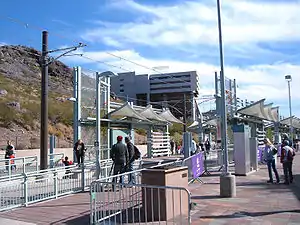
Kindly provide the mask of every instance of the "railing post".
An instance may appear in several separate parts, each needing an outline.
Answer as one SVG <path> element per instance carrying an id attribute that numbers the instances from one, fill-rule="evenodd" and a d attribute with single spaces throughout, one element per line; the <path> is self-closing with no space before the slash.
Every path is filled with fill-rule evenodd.
<path id="1" fill-rule="evenodd" d="M 22 160 L 22 165 L 23 163 L 22 167 L 22 171 L 25 175 L 26 170 L 25 166 L 26 168 L 25 162 L 26 164 L 25 157 L 23 157 Z"/>
<path id="2" fill-rule="evenodd" d="M 12 174 L 11 165 L 11 159 L 8 159 L 8 172 L 10 178 Z"/>
<path id="3" fill-rule="evenodd" d="M 57 200 L 58 196 L 58 176 L 56 175 L 58 175 L 57 171 L 54 171 L 54 175 L 53 173 L 54 177 L 54 189 L 55 197 Z"/>
<path id="4" fill-rule="evenodd" d="M 39 163 L 38 158 L 39 157 L 35 156 L 36 166 L 36 171 L 40 170 L 39 169 Z"/>
<path id="5" fill-rule="evenodd" d="M 24 184 L 24 191 L 23 189 L 24 193 L 23 191 L 24 199 L 24 205 L 25 207 L 28 206 L 28 178 L 26 174 L 24 173 L 23 172 L 24 181 L 23 186 Z"/>
<path id="6" fill-rule="evenodd" d="M 82 163 L 82 171 L 81 174 L 82 172 L 81 178 L 81 180 L 82 192 L 86 191 L 85 190 L 85 165 L 86 164 Z"/>

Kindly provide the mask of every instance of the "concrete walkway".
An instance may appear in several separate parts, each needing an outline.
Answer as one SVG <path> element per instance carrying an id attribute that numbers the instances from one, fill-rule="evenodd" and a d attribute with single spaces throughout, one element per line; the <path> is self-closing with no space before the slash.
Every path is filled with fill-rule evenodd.
<path id="1" fill-rule="evenodd" d="M 237 197 L 229 199 L 219 198 L 219 174 L 213 174 L 213 176 L 205 176 L 200 179 L 206 183 L 202 184 L 197 183 L 190 185 L 190 190 L 192 194 L 192 201 L 194 205 L 192 212 L 192 224 L 199 225 L 233 225 L 237 224 L 242 225 L 300 225 L 300 156 L 296 156 L 294 166 L 295 181 L 293 185 L 275 184 L 267 184 L 268 177 L 266 167 L 262 166 L 260 170 L 246 177 L 237 177 Z M 89 193 L 82 193 L 73 195 L 50 201 L 32 205 L 26 208 L 21 208 L 6 212 L 0 213 L 0 224 L 6 224 L 35 225 L 58 224 L 83 225 L 89 223 L 89 204 L 90 198 Z M 282 170 L 281 165 L 278 165 L 279 174 L 282 174 Z M 16 221 L 3 222 L 7 219 L 12 219 Z"/>

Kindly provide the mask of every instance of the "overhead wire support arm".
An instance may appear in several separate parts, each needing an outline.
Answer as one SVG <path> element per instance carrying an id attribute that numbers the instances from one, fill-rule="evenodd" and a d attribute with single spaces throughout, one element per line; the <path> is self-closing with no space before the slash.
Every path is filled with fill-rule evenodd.
<path id="1" fill-rule="evenodd" d="M 71 47 L 58 49 L 48 51 L 47 53 L 50 53 L 62 51 L 67 51 L 49 61 L 47 64 L 48 65 L 49 65 L 60 58 L 64 56 L 66 56 L 70 53 L 77 50 L 79 48 L 87 46 L 87 45 L 80 43 L 79 44 L 79 45 Z"/>

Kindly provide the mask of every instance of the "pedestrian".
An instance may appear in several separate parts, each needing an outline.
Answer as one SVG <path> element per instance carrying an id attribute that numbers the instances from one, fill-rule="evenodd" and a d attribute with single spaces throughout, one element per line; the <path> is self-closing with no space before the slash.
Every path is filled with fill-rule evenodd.
<path id="1" fill-rule="evenodd" d="M 78 165 L 83 164 L 84 162 L 84 158 L 86 149 L 84 144 L 82 140 L 80 139 L 75 143 L 74 148 L 75 153 Z"/>
<path id="2" fill-rule="evenodd" d="M 135 184 L 135 176 L 133 172 L 133 169 L 135 160 L 140 158 L 140 154 L 139 151 L 135 145 L 130 141 L 129 137 L 125 137 L 125 142 L 127 146 L 128 152 L 128 161 L 126 165 L 127 170 L 125 171 L 127 172 L 131 172 L 128 175 L 128 183 L 131 184 Z"/>
<path id="3" fill-rule="evenodd" d="M 289 143 L 288 146 L 292 147 L 292 143 L 290 139 L 289 138 L 288 134 L 287 133 L 283 133 L 282 136 L 282 144 L 285 140 L 286 141 Z"/>
<path id="4" fill-rule="evenodd" d="M 293 161 L 295 154 L 294 149 L 289 146 L 290 145 L 289 141 L 285 140 L 284 140 L 282 144 L 280 160 L 283 166 L 284 177 L 285 181 L 284 184 L 288 184 L 286 185 L 293 183 L 293 176 L 292 167 Z"/>
<path id="5" fill-rule="evenodd" d="M 122 136 L 118 136 L 117 139 L 117 143 L 113 145 L 111 151 L 110 156 L 114 164 L 113 175 L 115 176 L 113 179 L 113 191 L 117 180 L 117 176 L 115 175 L 122 174 L 125 170 L 125 165 L 128 161 L 128 151 L 126 145 L 122 142 L 123 138 Z M 122 185 L 123 181 L 123 176 L 120 176 L 120 182 Z"/>
<path id="6" fill-rule="evenodd" d="M 170 140 L 170 147 L 172 156 L 174 153 L 175 143 L 173 139 Z"/>
<path id="7" fill-rule="evenodd" d="M 211 146 L 209 139 L 206 140 L 204 146 L 205 144 L 205 146 L 206 151 L 209 155 Z"/>
<path id="8" fill-rule="evenodd" d="M 265 138 L 264 141 L 265 146 L 263 154 L 264 161 L 268 162 L 267 163 L 268 170 L 269 176 L 269 180 L 266 182 L 271 183 L 273 183 L 273 180 L 272 169 L 274 173 L 276 178 L 276 183 L 279 183 L 280 181 L 277 169 L 276 168 L 276 160 L 277 150 L 275 147 L 268 138 Z"/>
<path id="9" fill-rule="evenodd" d="M 67 166 L 65 174 L 70 174 L 71 173 L 70 166 L 73 165 L 73 162 L 69 160 L 70 159 L 66 156 L 65 158 L 61 158 L 62 162 L 63 163 L 66 168 Z"/>
<path id="10" fill-rule="evenodd" d="M 6 170 L 9 171 L 9 163 L 11 166 L 11 171 L 14 167 L 16 171 L 16 168 L 15 161 L 12 159 L 15 158 L 14 146 L 13 146 L 11 141 L 9 140 L 8 139 L 7 143 L 5 155 L 5 159 L 10 159 L 6 161 L 5 162 L 6 166 Z"/>

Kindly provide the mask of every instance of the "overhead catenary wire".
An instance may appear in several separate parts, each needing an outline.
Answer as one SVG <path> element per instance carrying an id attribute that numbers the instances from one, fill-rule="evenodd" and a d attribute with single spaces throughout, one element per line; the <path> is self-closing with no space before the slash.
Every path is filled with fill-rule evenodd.
<path id="1" fill-rule="evenodd" d="M 46 30 L 51 34 L 60 38 L 68 39 L 69 40 L 75 40 L 68 37 L 64 36 L 55 32 L 51 31 L 48 30 L 38 26 L 34 26 L 30 24 L 19 19 L 3 15 L 0 14 L 0 18 L 11 21 L 12 22 L 20 24 L 27 27 L 25 28 L 27 28 L 41 31 Z M 141 64 L 125 58 L 112 53 L 106 51 L 105 53 L 111 56 L 128 62 L 140 67 L 153 71 L 161 75 L 164 75 L 178 80 L 184 83 L 190 84 L 188 83 L 191 83 L 184 80 L 174 76 L 175 75 L 161 73 L 161 72 L 155 69 Z M 120 68 L 121 67 L 110 64 L 109 66 L 111 66 L 115 68 Z M 170 84 L 171 83 L 160 80 L 160 82 L 168 84 Z M 100 63 L 108 65 L 109 63 L 98 61 Z M 125 69 L 124 71 L 131 72 L 133 72 L 134 71 Z M 81 43 L 83 41 L 76 40 L 75 42 Z M 82 57 L 87 57 L 82 54 L 81 58 Z M 156 79 L 154 76 L 152 79 Z M 93 60 L 96 62 L 97 62 L 97 60 Z"/>

